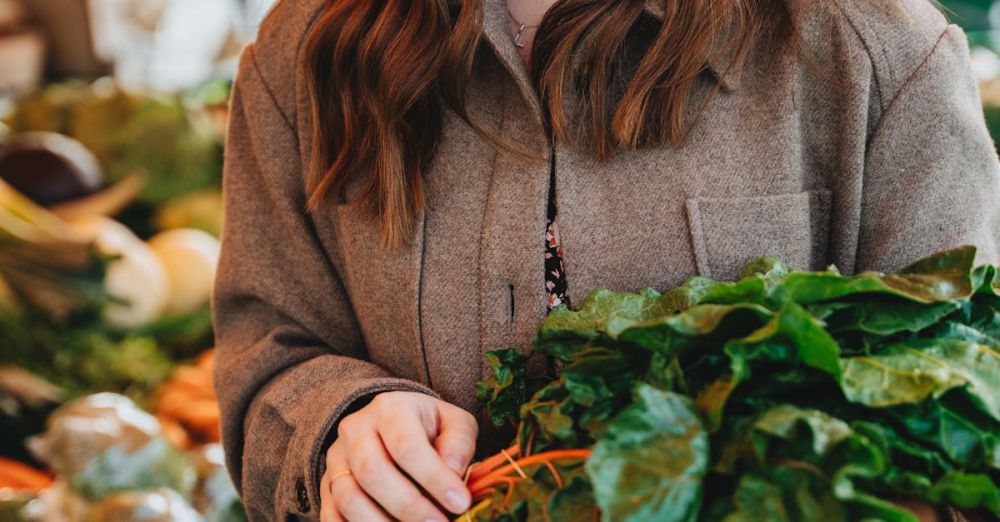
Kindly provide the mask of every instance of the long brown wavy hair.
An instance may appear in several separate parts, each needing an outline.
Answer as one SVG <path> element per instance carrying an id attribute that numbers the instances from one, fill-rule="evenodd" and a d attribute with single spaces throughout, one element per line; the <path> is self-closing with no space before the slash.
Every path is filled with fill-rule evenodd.
<path id="1" fill-rule="evenodd" d="M 351 176 L 368 176 L 356 202 L 380 222 L 380 244 L 392 250 L 409 240 L 415 220 L 424 209 L 423 174 L 435 154 L 442 133 L 444 108 L 450 109 L 493 146 L 526 157 L 530 155 L 486 132 L 467 112 L 464 95 L 483 34 L 484 0 L 460 0 L 453 10 L 449 0 L 331 0 L 308 37 L 305 55 L 312 106 L 313 136 L 311 165 L 307 177 L 310 210 L 342 195 Z M 697 77 L 706 70 L 713 53 L 723 50 L 733 58 L 728 66 L 740 68 L 761 34 L 775 34 L 789 23 L 781 0 L 663 0 L 664 15 L 638 62 L 624 67 L 622 50 L 630 34 L 640 26 L 646 0 L 559 0 L 548 10 L 537 31 L 531 55 L 532 75 L 546 113 L 546 123 L 553 140 L 588 142 L 596 158 L 605 161 L 620 151 L 651 145 L 681 145 L 693 120 L 688 109 Z M 571 122 L 563 107 L 567 97 L 577 95 L 584 103 Z"/>

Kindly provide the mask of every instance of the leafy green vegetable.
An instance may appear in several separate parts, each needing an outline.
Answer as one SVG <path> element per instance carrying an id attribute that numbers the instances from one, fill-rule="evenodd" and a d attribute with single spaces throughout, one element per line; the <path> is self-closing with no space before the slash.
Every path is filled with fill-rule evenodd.
<path id="1" fill-rule="evenodd" d="M 526 400 L 527 388 L 524 379 L 525 369 L 524 364 L 527 358 L 524 354 L 512 349 L 492 351 L 485 355 L 492 374 L 488 381 L 477 383 L 476 390 L 477 400 L 488 405 L 487 412 L 490 419 L 497 427 L 501 426 L 508 422 L 512 423 L 516 422 L 520 405 Z"/>
<path id="2" fill-rule="evenodd" d="M 67 399 L 93 392 L 108 391 L 124 393 L 141 403 L 168 374 L 177 362 L 188 358 L 212 345 L 212 329 L 208 306 L 189 314 L 167 318 L 134 331 L 108 331 L 97 310 L 84 310 L 62 320 L 38 311 L 0 310 L 0 363 L 21 367 L 63 388 Z"/>
<path id="3" fill-rule="evenodd" d="M 596 500 L 602 511 L 604 520 L 625 521 L 657 520 L 666 522 L 696 520 L 701 500 L 701 480 L 708 468 L 708 437 L 692 406 L 690 399 L 643 385 L 636 390 L 636 401 L 615 419 L 605 435 L 595 446 L 586 468 L 593 484 Z"/>
<path id="4" fill-rule="evenodd" d="M 492 418 L 517 427 L 520 455 L 590 450 L 584 475 L 562 484 L 545 479 L 536 471 L 493 492 L 488 511 L 478 511 L 476 520 L 587 520 L 598 506 L 604 520 L 702 520 L 747 521 L 876 520 L 915 522 L 915 516 L 891 501 L 899 498 L 1000 512 L 1000 271 L 994 266 L 974 267 L 975 248 L 965 247 L 937 254 L 890 275 L 871 272 L 845 276 L 832 267 L 822 272 L 795 272 L 773 258 L 751 262 L 738 282 L 717 282 L 699 276 L 663 294 L 648 289 L 637 294 L 597 290 L 574 311 L 563 306 L 551 313 L 538 332 L 533 349 L 565 362 L 559 378 L 539 388 L 525 378 L 526 355 L 513 351 L 496 352 L 488 358 L 494 377 L 481 385 L 480 397 Z"/>
<path id="5" fill-rule="evenodd" d="M 578 310 L 572 311 L 565 307 L 560 307 L 552 312 L 539 331 L 535 345 L 540 352 L 558 357 L 564 361 L 571 361 L 573 352 L 566 349 L 566 342 L 595 340 L 602 332 L 614 332 L 641 321 L 669 313 L 663 308 L 664 304 L 659 293 L 651 289 L 647 289 L 637 294 L 624 293 L 605 290 L 597 290 L 584 299 Z"/>
<path id="6" fill-rule="evenodd" d="M 840 361 L 844 375 L 842 386 L 848 400 L 874 407 L 884 407 L 922 402 L 930 396 L 939 396 L 955 387 L 967 386 L 969 392 L 995 420 L 1000 419 L 1000 354 L 987 346 L 959 340 L 943 339 L 939 340 L 914 340 L 887 347 L 877 355 L 845 358 Z"/>

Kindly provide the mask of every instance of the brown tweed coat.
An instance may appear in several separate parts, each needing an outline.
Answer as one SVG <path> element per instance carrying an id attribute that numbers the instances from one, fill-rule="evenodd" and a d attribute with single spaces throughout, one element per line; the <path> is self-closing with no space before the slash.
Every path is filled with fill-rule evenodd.
<path id="1" fill-rule="evenodd" d="M 702 93 L 721 81 L 721 90 L 683 145 L 625 153 L 609 163 L 598 164 L 581 148 L 551 142 L 543 131 L 540 103 L 508 34 L 504 0 L 486 0 L 485 43 L 479 51 L 469 94 L 470 113 L 489 129 L 550 159 L 534 164 L 495 151 L 451 113 L 446 114 L 443 146 L 427 176 L 428 211 L 420 218 L 415 239 L 399 252 L 384 252 L 377 245 L 378 224 L 345 205 L 307 214 L 302 175 L 311 144 L 309 106 L 300 59 L 303 40 L 325 0 L 286 0 L 278 4 L 243 57 L 233 97 L 225 174 L 226 218 L 222 256 L 214 299 L 218 349 L 216 378 L 230 467 L 253 520 L 317 519 L 323 441 L 345 409 L 356 400 L 387 389 L 429 392 L 474 411 L 473 383 L 484 375 L 483 352 L 499 347 L 528 345 L 545 312 L 543 245 L 549 172 L 554 167 L 570 298 L 578 302 L 591 288 L 671 288 L 694 274 L 731 279 L 746 260 L 774 254 L 801 268 L 820 269 L 833 262 L 843 271 L 892 270 L 931 252 L 965 243 L 980 246 L 981 261 L 998 261 L 1000 242 L 1000 165 L 985 126 L 977 89 L 969 69 L 966 36 L 925 0 L 789 1 L 813 68 L 760 49 L 743 69 L 727 72 L 728 57 L 719 53 L 698 83 Z M 648 1 L 647 16 L 663 16 L 657 0 Z"/>

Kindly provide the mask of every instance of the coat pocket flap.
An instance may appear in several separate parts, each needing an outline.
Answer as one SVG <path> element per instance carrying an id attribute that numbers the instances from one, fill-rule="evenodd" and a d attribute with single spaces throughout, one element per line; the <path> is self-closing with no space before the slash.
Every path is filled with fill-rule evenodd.
<path id="1" fill-rule="evenodd" d="M 700 275 L 721 280 L 737 280 L 744 266 L 751 260 L 766 256 L 777 256 L 794 268 L 820 271 L 826 264 L 832 194 L 827 190 L 813 190 L 798 193 L 747 197 L 715 198 L 694 198 L 687 200 L 686 206 L 697 268 Z"/>

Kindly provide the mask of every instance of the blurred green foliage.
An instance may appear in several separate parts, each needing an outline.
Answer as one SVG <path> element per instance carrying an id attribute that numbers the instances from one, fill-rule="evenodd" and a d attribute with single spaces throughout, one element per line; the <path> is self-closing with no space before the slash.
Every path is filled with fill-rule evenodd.
<path id="1" fill-rule="evenodd" d="M 194 312 L 165 318 L 137 330 L 113 331 L 108 329 L 95 310 L 83 310 L 61 321 L 36 310 L 3 309 L 0 313 L 0 344 L 4 349 L 0 356 L 0 364 L 11 364 L 25 369 L 61 387 L 69 398 L 99 391 L 122 392 L 143 406 L 157 385 L 165 380 L 177 362 L 193 357 L 212 344 L 212 327 L 209 306 Z"/>
<path id="2" fill-rule="evenodd" d="M 102 80 L 93 84 L 70 82 L 52 85 L 20 100 L 8 122 L 13 132 L 38 131 L 60 132 L 77 139 L 91 150 L 101 162 L 110 181 L 116 181 L 134 172 L 145 172 L 148 183 L 139 199 L 141 203 L 156 206 L 172 198 L 195 191 L 221 185 L 222 139 L 207 117 L 188 106 L 180 96 L 157 96 L 137 95 L 123 91 L 110 81 Z"/>

